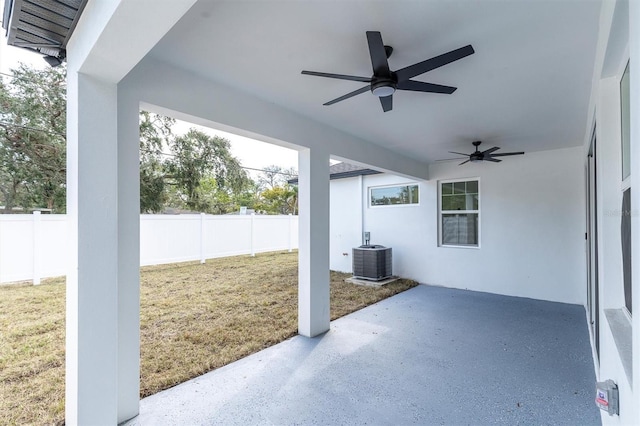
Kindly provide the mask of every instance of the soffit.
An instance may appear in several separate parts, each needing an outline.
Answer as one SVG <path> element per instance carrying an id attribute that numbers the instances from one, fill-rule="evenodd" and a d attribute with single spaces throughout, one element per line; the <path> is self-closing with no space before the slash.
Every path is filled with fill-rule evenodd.
<path id="1" fill-rule="evenodd" d="M 201 1 L 197 2 L 151 51 L 153 57 L 272 102 L 324 124 L 425 162 L 451 157 L 446 151 L 472 152 L 471 140 L 482 140 L 487 147 L 497 145 L 508 151 L 535 151 L 577 146 L 583 142 L 596 48 L 601 1 L 545 1 L 537 0 L 381 1 L 371 2 L 349 1 Z M 475 54 L 420 76 L 416 80 L 459 87 L 453 95 L 395 92 L 393 111 L 383 113 L 378 99 L 368 92 L 332 106 L 322 106 L 324 102 L 359 88 L 362 83 L 300 75 L 302 69 L 345 74 L 368 76 L 372 74 L 365 31 L 380 31 L 385 43 L 395 48 L 389 61 L 392 71 L 469 44 L 474 45 Z"/>

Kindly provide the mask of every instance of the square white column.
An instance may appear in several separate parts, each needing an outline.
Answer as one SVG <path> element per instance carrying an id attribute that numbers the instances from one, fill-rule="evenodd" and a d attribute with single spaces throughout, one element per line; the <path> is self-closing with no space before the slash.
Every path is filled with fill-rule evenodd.
<path id="1" fill-rule="evenodd" d="M 329 222 L 329 154 L 318 150 L 305 149 L 299 152 L 299 187 L 298 192 L 299 214 L 299 267 L 298 322 L 299 334 L 309 337 L 314 337 L 329 330 L 330 324 L 330 311 L 329 240 L 330 235 Z"/>
<path id="2" fill-rule="evenodd" d="M 67 277 L 66 406 L 66 424 L 114 425 L 137 414 L 139 379 L 139 276 L 138 245 L 139 233 L 137 105 L 129 105 L 119 113 L 117 86 L 76 72 L 71 65 L 68 70 L 67 141 L 67 208 L 70 231 L 70 266 Z"/>
<path id="3" fill-rule="evenodd" d="M 127 89 L 118 88 L 118 155 L 117 159 L 118 211 L 118 261 L 117 265 L 118 277 L 118 424 L 139 414 L 140 376 L 140 198 L 139 165 L 139 103 L 135 100 L 128 99 L 125 93 Z"/>

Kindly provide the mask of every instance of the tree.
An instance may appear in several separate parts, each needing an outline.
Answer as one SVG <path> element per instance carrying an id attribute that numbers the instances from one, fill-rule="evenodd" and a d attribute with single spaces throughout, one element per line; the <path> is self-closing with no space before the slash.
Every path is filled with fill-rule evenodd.
<path id="1" fill-rule="evenodd" d="M 297 214 L 297 186 L 288 184 L 288 180 L 298 175 L 296 168 L 285 168 L 275 165 L 271 165 L 264 168 L 258 178 L 258 185 L 261 190 L 258 203 L 256 205 L 257 210 L 270 214 Z"/>
<path id="2" fill-rule="evenodd" d="M 163 150 L 170 145 L 171 141 L 174 136 L 171 128 L 175 123 L 175 119 L 141 110 L 140 115 L 140 213 L 157 213 L 163 210 L 167 199 L 165 180 L 165 171 Z"/>
<path id="3" fill-rule="evenodd" d="M 294 186 L 286 184 L 285 186 L 277 186 L 273 188 L 262 191 L 260 195 L 260 200 L 256 207 L 259 210 L 268 214 L 297 214 L 297 186 Z"/>
<path id="4" fill-rule="evenodd" d="M 140 204 L 141 212 L 159 212 L 168 207 L 218 214 L 223 214 L 239 210 L 241 205 L 252 205 L 256 197 L 255 184 L 249 178 L 237 159 L 231 155 L 229 141 L 219 137 L 213 137 L 192 128 L 186 135 L 177 136 L 172 133 L 173 119 L 142 111 L 140 115 Z"/>
<path id="5" fill-rule="evenodd" d="M 259 186 L 257 183 L 250 179 L 246 187 L 239 191 L 233 193 L 233 209 L 228 212 L 235 211 L 239 211 L 240 207 L 246 207 L 250 209 L 255 209 L 257 204 L 259 201 Z"/>
<path id="6" fill-rule="evenodd" d="M 218 190 L 227 190 L 234 193 L 240 192 L 248 186 L 250 181 L 245 171 L 241 166 L 239 161 L 231 154 L 229 140 L 216 136 L 212 137 L 198 130 L 190 129 L 187 134 L 173 138 L 170 142 L 171 157 L 166 161 L 168 176 L 175 187 L 180 198 L 188 209 L 198 211 L 206 211 L 211 208 L 211 204 L 203 194 L 201 185 L 209 179 L 213 179 Z"/>
<path id="7" fill-rule="evenodd" d="M 269 189 L 273 189 L 277 187 L 283 187 L 287 185 L 289 179 L 295 178 L 298 174 L 296 168 L 285 168 L 275 165 L 269 165 L 271 166 L 264 167 L 258 178 L 258 183 L 261 189 L 265 190 Z"/>
<path id="8" fill-rule="evenodd" d="M 0 81 L 0 193 L 7 213 L 15 206 L 28 207 L 46 207 L 57 212 L 64 212 L 66 191 L 66 71 L 64 66 L 36 71 L 22 64 L 16 69 L 12 70 L 13 74 L 8 84 Z"/>
<path id="9" fill-rule="evenodd" d="M 11 212 L 14 207 L 46 207 L 57 212 L 64 212 L 66 203 L 66 79 L 64 67 L 37 70 L 21 65 L 8 82 L 0 81 L 0 204 L 5 206 L 5 212 Z M 182 136 L 175 136 L 170 128 L 176 123 L 174 119 L 143 111 L 140 114 L 140 212 L 160 212 L 167 206 L 210 212 L 224 213 L 238 209 L 240 204 L 255 200 L 254 185 L 240 165 L 239 161 L 231 155 L 229 141 L 194 130 Z"/>

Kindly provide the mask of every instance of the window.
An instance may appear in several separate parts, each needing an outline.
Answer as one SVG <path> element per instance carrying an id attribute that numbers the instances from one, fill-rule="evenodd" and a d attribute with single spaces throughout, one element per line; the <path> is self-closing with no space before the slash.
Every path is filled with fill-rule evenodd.
<path id="1" fill-rule="evenodd" d="M 479 246 L 479 180 L 470 180 L 468 181 L 452 181 L 440 183 L 440 244 L 444 246 L 466 246 L 475 247 Z"/>
<path id="2" fill-rule="evenodd" d="M 370 205 L 373 206 L 398 205 L 415 204 L 419 203 L 419 188 L 417 184 L 412 185 L 393 186 L 370 188 Z"/>
<path id="3" fill-rule="evenodd" d="M 620 83 L 621 116 L 621 131 L 622 153 L 622 179 L 624 180 L 630 176 L 630 107 L 630 93 L 629 70 L 629 65 L 628 63 L 622 77 Z"/>
<path id="4" fill-rule="evenodd" d="M 632 274 L 631 251 L 631 196 L 630 177 L 631 171 L 630 148 L 630 83 L 629 64 L 628 62 L 620 80 L 621 135 L 622 188 L 623 194 L 622 200 L 621 216 L 621 238 L 623 277 L 623 286 L 625 306 L 629 313 L 632 314 L 632 289 L 631 280 Z"/>
<path id="5" fill-rule="evenodd" d="M 622 208 L 621 231 L 623 275 L 625 306 L 630 313 L 632 313 L 632 295 L 631 276 L 632 272 L 631 255 L 631 190 L 629 187 L 623 194 Z"/>

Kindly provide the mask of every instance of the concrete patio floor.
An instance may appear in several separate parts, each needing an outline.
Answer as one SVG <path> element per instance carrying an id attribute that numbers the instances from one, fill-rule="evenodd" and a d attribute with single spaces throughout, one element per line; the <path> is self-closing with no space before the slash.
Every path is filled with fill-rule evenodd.
<path id="1" fill-rule="evenodd" d="M 472 425 L 485 424 L 552 424 L 583 425 L 600 424 L 600 415 L 593 402 L 595 377 L 584 308 L 579 306 L 420 285 L 415 288 L 332 322 L 329 333 L 313 339 L 298 336 L 229 365 L 142 400 L 139 416 L 126 425 L 148 425 L 273 424 L 277 425 L 414 424 Z"/>

